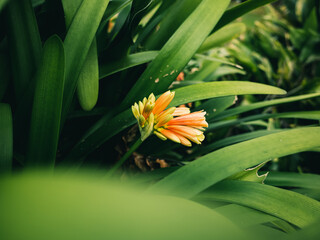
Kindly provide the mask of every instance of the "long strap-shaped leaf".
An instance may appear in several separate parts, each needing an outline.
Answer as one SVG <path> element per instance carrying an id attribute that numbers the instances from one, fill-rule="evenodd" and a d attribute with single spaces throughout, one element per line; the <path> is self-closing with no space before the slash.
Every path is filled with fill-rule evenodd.
<path id="1" fill-rule="evenodd" d="M 276 1 L 277 0 L 248 0 L 232 8 L 227 10 L 223 15 L 217 24 L 214 30 L 215 31 L 226 25 L 239 17 L 257 8 L 272 2 Z"/>
<path id="2" fill-rule="evenodd" d="M 57 147 L 58 143 L 60 124 L 63 94 L 64 81 L 65 77 L 65 58 L 63 44 L 58 36 L 53 36 L 46 41 L 44 48 L 43 59 L 36 76 L 36 86 L 32 113 L 29 143 L 27 158 L 27 164 L 30 166 L 53 166 L 55 161 Z"/>
<path id="3" fill-rule="evenodd" d="M 240 142 L 244 141 L 263 136 L 271 134 L 282 131 L 284 131 L 280 129 L 275 129 L 277 130 L 260 130 L 236 135 L 219 140 L 202 147 L 195 151 L 191 154 L 186 157 L 185 160 L 186 161 L 193 159 L 198 156 L 206 154 L 220 148 Z"/>
<path id="4" fill-rule="evenodd" d="M 111 62 L 104 63 L 99 66 L 99 78 L 101 79 L 115 73 L 132 67 L 152 61 L 158 54 L 158 51 L 148 51 L 146 52 L 136 53 L 126 56 L 122 59 Z"/>
<path id="5" fill-rule="evenodd" d="M 284 90 L 274 87 L 262 84 L 240 81 L 224 81 L 222 82 L 204 83 L 177 89 L 175 96 L 170 106 L 178 106 L 178 105 L 199 100 L 217 97 L 250 94 L 285 94 Z M 128 109 L 107 122 L 102 119 L 95 125 L 92 128 L 80 141 L 70 154 L 67 161 L 77 161 L 91 152 L 113 136 L 128 127 L 134 124 L 135 120 L 130 109 Z"/>
<path id="6" fill-rule="evenodd" d="M 88 53 L 81 70 L 79 76 L 77 89 L 77 93 L 80 105 L 84 110 L 88 111 L 92 109 L 95 105 L 98 99 L 99 85 L 99 70 L 98 63 L 97 46 L 96 39 L 94 38 L 90 47 Z M 74 17 L 82 2 L 82 0 L 63 0 L 62 2 L 64 10 L 65 16 L 65 20 L 67 28 L 69 28 L 72 21 Z"/>
<path id="7" fill-rule="evenodd" d="M 13 153 L 13 139 L 12 120 L 12 115 L 10 106 L 8 104 L 4 104 L 0 103 L 0 175 L 2 172 L 6 172 L 11 170 Z"/>
<path id="8" fill-rule="evenodd" d="M 141 99 L 152 92 L 159 94 L 165 91 L 170 85 L 197 50 L 213 28 L 227 7 L 230 1 L 228 0 L 203 0 L 199 5 L 184 22 L 167 42 L 161 50 L 155 60 L 151 63 L 138 80 L 125 99 L 122 104 L 124 108 L 128 107 L 134 100 Z"/>
<path id="9" fill-rule="evenodd" d="M 64 120 L 70 106 L 77 86 L 77 82 L 83 65 L 86 59 L 88 52 L 106 8 L 110 0 L 83 0 L 76 14 L 73 19 L 67 34 L 64 42 L 66 55 L 66 80 L 64 92 L 63 107 L 62 115 Z"/>
<path id="10" fill-rule="evenodd" d="M 261 137 L 226 147 L 206 155 L 177 170 L 153 186 L 150 190 L 162 191 L 167 194 L 188 198 L 192 197 L 214 184 L 231 175 L 270 159 L 309 150 L 320 145 L 320 127 L 305 128 L 290 130 Z"/>
<path id="11" fill-rule="evenodd" d="M 39 63 L 41 56 L 41 51 L 42 45 L 34 12 L 32 8 L 30 0 L 17 0 L 13 1 L 10 1 L 6 10 L 6 18 L 8 33 L 8 39 L 14 80 L 15 96 L 17 100 L 21 99 L 28 87 Z"/>
<path id="12" fill-rule="evenodd" d="M 279 88 L 263 84 L 243 81 L 223 81 L 221 82 L 214 82 L 198 84 L 185 87 L 175 90 L 175 96 L 170 105 L 168 106 L 176 106 L 185 103 L 216 97 L 228 96 L 232 95 L 255 94 L 277 94 L 281 95 L 287 92 Z"/>
<path id="13" fill-rule="evenodd" d="M 260 102 L 255 103 L 230 109 L 227 110 L 217 115 L 216 117 L 212 120 L 217 121 L 224 118 L 235 115 L 245 112 L 265 107 L 281 104 L 292 102 L 299 101 L 306 99 L 314 98 L 316 97 L 320 97 L 320 93 L 311 93 L 313 94 L 308 94 L 291 97 L 289 97 L 278 99 Z"/>
<path id="14" fill-rule="evenodd" d="M 263 114 L 253 115 L 245 118 L 233 120 L 226 120 L 218 122 L 210 123 L 208 129 L 206 130 L 211 131 L 213 131 L 212 130 L 224 127 L 228 127 L 236 125 L 244 122 L 248 122 L 258 120 L 273 118 L 292 118 L 305 119 L 316 120 L 320 120 L 320 111 L 304 111 L 300 112 L 287 112 L 283 113 L 267 114 Z"/>
<path id="15" fill-rule="evenodd" d="M 217 184 L 211 188 L 208 192 L 203 193 L 205 198 L 230 202 L 235 203 L 253 208 L 283 219 L 299 227 L 305 227 L 320 218 L 320 203 L 317 201 L 310 198 L 294 192 L 258 183 L 241 181 L 234 181 L 228 180 Z"/>
<path id="16" fill-rule="evenodd" d="M 271 185 L 275 186 L 296 187 L 305 188 L 316 189 L 320 191 L 320 175 L 314 174 L 301 173 L 289 172 L 269 172 L 268 177 L 265 181 L 265 183 Z"/>
<path id="17" fill-rule="evenodd" d="M 165 15 L 159 24 L 161 27 L 153 32 L 147 39 L 145 44 L 145 48 L 149 50 L 160 49 L 168 40 L 179 27 L 193 11 L 194 11 L 201 1 L 202 0 L 185 0 L 183 1 L 176 1 L 172 7 L 168 9 Z"/>

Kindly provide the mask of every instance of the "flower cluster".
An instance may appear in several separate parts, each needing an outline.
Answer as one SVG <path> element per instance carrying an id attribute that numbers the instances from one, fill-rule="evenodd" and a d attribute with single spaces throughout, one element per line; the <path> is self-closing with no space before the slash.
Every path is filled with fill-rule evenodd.
<path id="1" fill-rule="evenodd" d="M 201 111 L 190 113 L 190 109 L 186 107 L 171 107 L 166 109 L 174 97 L 175 93 L 170 91 L 167 91 L 156 100 L 154 94 L 150 94 L 149 99 L 145 98 L 132 106 L 132 111 L 138 122 L 142 140 L 145 140 L 149 135 L 153 133 L 158 137 L 163 140 L 169 139 L 175 142 L 180 143 L 186 146 L 191 146 L 191 141 L 199 145 L 204 139 L 204 127 L 208 127 L 208 124 L 205 119 L 206 112 Z"/>

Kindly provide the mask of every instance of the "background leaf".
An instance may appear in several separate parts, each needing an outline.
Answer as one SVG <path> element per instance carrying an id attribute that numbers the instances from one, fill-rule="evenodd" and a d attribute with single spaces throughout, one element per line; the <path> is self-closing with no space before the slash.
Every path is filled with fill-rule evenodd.
<path id="1" fill-rule="evenodd" d="M 220 47 L 224 44 L 237 37 L 246 30 L 246 25 L 242 23 L 232 23 L 234 24 L 229 24 L 224 27 L 221 29 L 215 32 L 209 36 L 207 38 L 200 47 L 197 52 L 201 53 L 216 47 Z"/>
<path id="2" fill-rule="evenodd" d="M 236 236 L 246 239 L 251 239 L 250 235 L 246 236 L 241 230 L 225 217 L 197 203 L 183 199 L 146 194 L 142 192 L 137 188 L 111 181 L 99 180 L 88 173 L 64 175 L 58 173 L 54 177 L 47 173 L 30 172 L 13 178 L 1 179 L 0 184 L 0 209 L 1 213 L 0 237 L 7 239 L 60 239 L 64 238 L 71 239 L 87 239 L 93 236 L 100 239 L 138 239 L 193 239 L 197 238 L 206 239 L 231 239 Z M 172 230 L 166 232 L 162 229 L 169 229 L 173 226 L 177 226 Z M 153 209 L 152 214 L 145 209 Z M 27 222 L 24 216 L 29 215 Z M 66 209 L 69 214 L 65 214 Z M 225 231 L 226 227 L 230 231 Z"/>
<path id="3" fill-rule="evenodd" d="M 60 122 L 62 105 L 63 91 L 65 75 L 65 58 L 63 44 L 58 36 L 53 36 L 47 40 L 44 46 L 44 53 L 41 65 L 36 76 L 36 86 L 32 113 L 28 151 L 27 156 L 27 165 L 32 166 L 46 166 L 53 167 L 55 161 L 60 129 Z"/>
<path id="4" fill-rule="evenodd" d="M 249 0 L 242 3 L 235 6 L 236 7 L 231 8 L 226 11 L 225 12 L 222 17 L 217 24 L 214 30 L 215 31 L 226 25 L 239 17 L 257 8 L 267 4 L 276 1 L 274 0 Z"/>
<path id="5" fill-rule="evenodd" d="M 41 58 L 41 53 L 42 45 L 36 20 L 30 1 L 20 0 L 16 0 L 14 1 L 10 1 L 6 9 L 6 23 L 8 31 L 8 41 L 12 68 L 12 72 L 14 80 L 15 96 L 18 102 L 29 88 L 31 82 Z M 31 85 L 32 88 L 35 85 Z"/>

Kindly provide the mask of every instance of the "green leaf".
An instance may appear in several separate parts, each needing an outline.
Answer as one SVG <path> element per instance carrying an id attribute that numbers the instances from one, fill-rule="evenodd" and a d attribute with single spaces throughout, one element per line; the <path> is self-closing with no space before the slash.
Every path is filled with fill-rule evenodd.
<path id="1" fill-rule="evenodd" d="M 176 1 L 167 11 L 164 15 L 161 22 L 158 24 L 158 28 L 156 28 L 152 34 L 148 37 L 145 44 L 145 48 L 148 50 L 157 50 L 161 48 L 168 40 L 185 20 L 188 18 L 197 7 L 202 0 L 185 0 L 183 1 Z"/>
<path id="2" fill-rule="evenodd" d="M 13 138 L 12 119 L 12 115 L 10 106 L 7 104 L 0 103 L 0 156 L 0 174 L 3 173 L 10 171 L 12 166 L 13 150 Z"/>
<path id="3" fill-rule="evenodd" d="M 251 240 L 256 239 L 249 233 L 245 233 L 228 219 L 215 211 L 199 204 L 185 199 L 146 194 L 137 188 L 109 180 L 99 179 L 100 173 L 95 172 L 95 176 L 88 174 L 64 174 L 57 172 L 54 177 L 49 173 L 29 172 L 12 177 L 2 178 L 0 182 L 0 222 L 0 239 L 68 239 L 72 240 L 97 239 L 104 239 L 121 240 L 125 239 L 140 240 L 147 240 L 179 239 L 190 240 L 199 239 L 203 240 L 222 239 L 242 239 Z"/>
<path id="4" fill-rule="evenodd" d="M 223 81 L 221 82 L 214 82 L 198 84 L 181 88 L 175 90 L 175 96 L 169 106 L 177 106 L 182 104 L 199 100 L 207 99 L 217 97 L 230 96 L 234 95 L 257 94 L 284 94 L 287 92 L 279 88 L 262 84 L 250 82 L 240 81 Z"/>
<path id="5" fill-rule="evenodd" d="M 216 47 L 221 47 L 226 43 L 237 37 L 246 30 L 246 25 L 242 23 L 234 23 L 226 26 L 210 35 L 203 43 L 197 52 L 200 53 L 204 52 Z"/>
<path id="6" fill-rule="evenodd" d="M 95 37 L 90 47 L 86 58 L 84 62 L 81 70 L 79 76 L 77 90 L 78 97 L 81 108 L 86 111 L 90 111 L 95 105 L 97 103 L 99 90 L 99 69 L 98 64 L 97 45 Z M 69 28 L 75 15 L 81 4 L 83 0 L 72 1 L 66 0 L 62 0 L 65 15 L 65 19 L 67 28 Z"/>
<path id="7" fill-rule="evenodd" d="M 320 233 L 319 228 L 320 220 L 319 220 L 315 222 L 293 235 L 290 235 L 290 240 L 299 240 L 303 239 L 314 240 L 318 240 L 320 237 Z"/>
<path id="8" fill-rule="evenodd" d="M 235 67 L 227 66 L 221 66 L 221 67 L 217 69 L 214 73 L 211 74 L 210 79 L 210 80 L 214 81 L 219 79 L 218 78 L 222 77 L 226 75 L 230 75 L 235 74 L 245 75 L 246 73 L 245 71 Z"/>
<path id="9" fill-rule="evenodd" d="M 34 12 L 30 1 L 20 0 L 13 1 L 10 1 L 6 9 L 6 17 L 8 40 L 11 62 L 13 77 L 14 81 L 15 95 L 18 103 L 22 98 L 29 86 L 34 75 L 41 58 L 42 45 Z"/>
<path id="10" fill-rule="evenodd" d="M 302 112 L 287 112 L 283 113 L 267 114 L 263 114 L 253 115 L 248 117 L 232 120 L 227 120 L 211 123 L 209 123 L 208 131 L 212 131 L 212 130 L 220 128 L 233 126 L 239 124 L 256 120 L 266 119 L 273 118 L 292 118 L 305 119 L 316 120 L 320 120 L 320 111 L 304 111 Z"/>
<path id="11" fill-rule="evenodd" d="M 201 155 L 206 154 L 220 148 L 237 143 L 252 139 L 254 138 L 263 136 L 279 132 L 284 130 L 261 130 L 242 134 L 236 135 L 219 140 L 205 146 L 203 146 L 193 153 L 188 156 L 185 160 L 188 161 L 197 157 Z"/>
<path id="12" fill-rule="evenodd" d="M 292 191 L 282 189 L 262 184 L 252 182 L 236 181 L 229 180 L 227 181 L 223 181 L 210 188 L 209 190 L 204 192 L 204 197 L 211 198 L 217 200 L 235 203 L 262 211 L 274 216 L 278 217 L 295 225 L 301 228 L 306 226 L 314 222 L 320 218 L 320 203 L 312 199 Z"/>
<path id="13" fill-rule="evenodd" d="M 157 191 L 162 191 L 168 194 L 188 198 L 192 197 L 205 189 L 230 176 L 246 168 L 256 165 L 273 158 L 280 157 L 308 150 L 319 146 L 320 132 L 320 127 L 310 127 L 285 131 L 257 138 L 220 149 L 204 156 L 182 167 L 154 185 L 150 190 Z"/>
<path id="14" fill-rule="evenodd" d="M 99 89 L 99 72 L 98 59 L 97 46 L 96 39 L 94 39 L 90 48 L 88 54 L 81 71 L 79 76 L 77 90 L 78 97 L 80 105 L 84 111 L 91 111 L 96 104 L 98 99 Z"/>
<path id="15" fill-rule="evenodd" d="M 145 96 L 147 96 L 152 92 L 157 95 L 165 91 L 171 84 L 195 53 L 209 33 L 213 28 L 227 7 L 230 1 L 228 0 L 203 0 L 199 5 L 183 23 L 166 43 L 157 56 L 144 72 L 123 101 L 122 106 L 125 109 L 137 99 L 141 99 Z"/>
<path id="16" fill-rule="evenodd" d="M 228 204 L 223 206 L 215 208 L 214 210 L 230 219 L 231 220 L 239 226 L 244 227 L 255 226 L 259 224 L 265 223 L 277 220 L 279 219 L 275 217 L 253 209 L 243 206 L 235 204 Z M 206 200 L 205 196 L 198 196 L 197 199 L 198 202 L 202 203 L 203 200 L 210 201 L 211 203 L 212 199 L 208 198 Z"/>
<path id="17" fill-rule="evenodd" d="M 192 110 L 194 111 L 198 111 L 203 110 L 207 112 L 206 116 L 206 120 L 209 121 L 213 118 L 218 114 L 222 112 L 226 109 L 234 104 L 236 104 L 235 103 L 237 99 L 235 96 L 228 96 L 224 97 L 219 97 L 211 99 L 201 104 L 197 107 Z"/>
<path id="18" fill-rule="evenodd" d="M 168 107 L 175 106 L 199 100 L 218 97 L 249 94 L 284 94 L 285 91 L 275 87 L 257 83 L 238 81 L 224 81 L 222 82 L 216 82 L 199 84 L 180 88 L 175 91 L 175 96 L 174 98 Z M 68 157 L 68 161 L 79 161 L 79 158 L 84 157 L 102 144 L 113 136 L 135 123 L 131 108 L 114 117 L 110 120 L 105 121 L 104 117 L 88 131 L 71 152 Z"/>
<path id="19" fill-rule="evenodd" d="M 239 4 L 232 8 L 227 10 L 223 15 L 220 20 L 217 24 L 214 30 L 215 31 L 226 25 L 239 17 L 257 8 L 272 2 L 277 1 L 275 0 L 248 0 L 244 2 L 240 4 Z"/>
<path id="20" fill-rule="evenodd" d="M 315 174 L 302 173 L 286 172 L 270 172 L 267 179 L 266 179 L 265 183 L 268 184 L 275 186 L 288 187 L 296 187 L 305 188 L 316 189 L 320 190 L 320 176 Z"/>
<path id="21" fill-rule="evenodd" d="M 66 80 L 65 84 L 63 102 L 62 119 L 64 120 L 71 104 L 76 87 L 80 72 L 85 61 L 92 42 L 101 20 L 109 2 L 109 0 L 83 0 L 76 14 L 73 19 L 69 29 L 66 36 L 64 43 L 66 56 Z"/>
<path id="22" fill-rule="evenodd" d="M 99 78 L 101 79 L 117 72 L 136 66 L 152 61 L 158 54 L 158 51 L 147 51 L 149 52 L 144 52 L 132 54 L 125 57 L 119 60 L 111 62 L 103 63 L 99 66 Z"/>
<path id="23" fill-rule="evenodd" d="M 58 36 L 53 36 L 47 40 L 44 46 L 44 50 L 42 62 L 36 75 L 36 85 L 33 105 L 28 149 L 27 158 L 27 165 L 32 166 L 53 166 L 55 162 L 56 153 L 59 135 L 61 113 L 63 96 L 63 91 L 65 75 L 65 58 L 63 44 Z"/>
<path id="24" fill-rule="evenodd" d="M 68 30 L 70 26 L 75 15 L 77 11 L 81 5 L 83 1 L 84 0 L 61 0 L 64 11 L 65 23 Z"/>
<path id="25" fill-rule="evenodd" d="M 280 104 L 298 101 L 302 100 L 309 99 L 320 96 L 320 93 L 311 93 L 313 94 L 308 94 L 297 96 L 278 99 L 266 101 L 250 104 L 251 105 L 242 106 L 227 110 L 223 112 L 215 117 L 215 121 L 216 121 L 235 115 L 245 112 L 261 108 Z"/>

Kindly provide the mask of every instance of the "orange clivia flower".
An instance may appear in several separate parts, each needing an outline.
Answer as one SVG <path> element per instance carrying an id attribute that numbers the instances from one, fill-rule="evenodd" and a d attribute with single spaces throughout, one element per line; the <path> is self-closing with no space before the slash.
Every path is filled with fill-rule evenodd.
<path id="1" fill-rule="evenodd" d="M 173 107 L 166 109 L 174 97 L 175 92 L 167 91 L 156 100 L 154 94 L 150 94 L 149 98 L 144 98 L 142 102 L 136 103 L 132 106 L 132 111 L 138 122 L 142 140 L 145 140 L 149 135 L 153 133 L 162 140 L 166 140 L 168 139 L 186 146 L 192 146 L 191 141 L 199 145 L 205 139 L 203 132 L 205 127 L 208 127 L 205 117 L 206 112 L 201 111 L 190 113 L 190 109 L 187 107 Z"/>

